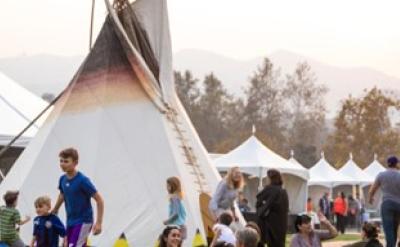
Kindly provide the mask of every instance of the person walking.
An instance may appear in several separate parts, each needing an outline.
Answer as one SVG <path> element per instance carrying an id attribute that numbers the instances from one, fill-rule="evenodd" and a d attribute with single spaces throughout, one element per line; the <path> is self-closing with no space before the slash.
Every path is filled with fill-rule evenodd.
<path id="1" fill-rule="evenodd" d="M 382 223 L 387 245 L 387 247 L 395 247 L 397 239 L 397 230 L 399 225 L 400 205 L 400 174 L 398 170 L 398 161 L 397 157 L 393 156 L 388 158 L 387 162 L 388 166 L 387 170 L 382 172 L 378 174 L 373 184 L 370 189 L 369 194 L 369 203 L 373 205 L 375 194 L 380 187 L 382 192 L 381 215 L 382 219 Z"/>
<path id="2" fill-rule="evenodd" d="M 352 195 L 349 195 L 348 198 L 348 209 L 347 213 L 348 217 L 348 225 L 353 228 L 356 229 L 357 227 L 357 222 L 358 216 L 360 212 L 360 206 L 358 202 L 358 201 L 355 200 Z"/>
<path id="3" fill-rule="evenodd" d="M 326 191 L 319 201 L 318 204 L 319 208 L 319 211 L 329 220 L 331 217 L 331 213 L 332 209 L 331 208 L 331 201 L 329 199 L 329 193 L 327 192 Z"/>
<path id="4" fill-rule="evenodd" d="M 346 199 L 344 192 L 339 192 L 337 197 L 334 202 L 334 211 L 336 218 L 336 220 L 337 230 L 341 232 L 341 234 L 344 234 L 345 233 L 346 223 L 346 219 L 347 215 L 348 207 Z"/>
<path id="5" fill-rule="evenodd" d="M 60 177 L 59 182 L 59 194 L 55 205 L 51 213 L 56 214 L 63 203 L 65 202 L 65 208 L 67 221 L 66 225 L 67 245 L 69 247 L 86 247 L 87 240 L 91 230 L 95 236 L 102 232 L 102 225 L 104 210 L 104 202 L 102 197 L 88 177 L 87 177 L 77 169 L 79 159 L 79 155 L 77 150 L 73 148 L 68 148 L 63 150 L 59 154 L 61 168 L 65 174 Z M 95 200 L 97 208 L 97 216 L 95 221 L 93 215 L 93 210 L 91 202 L 92 197 Z"/>
<path id="6" fill-rule="evenodd" d="M 331 217 L 331 203 L 329 197 L 329 193 L 327 192 L 326 191 L 321 199 L 320 197 L 319 204 L 319 209 L 322 214 L 329 220 Z"/>
<path id="7" fill-rule="evenodd" d="M 185 240 L 187 236 L 187 229 L 185 224 L 186 218 L 186 212 L 185 208 L 183 204 L 183 194 L 181 182 L 178 177 L 172 176 L 174 177 L 169 177 L 166 181 L 166 185 L 169 196 L 169 208 L 168 206 L 169 215 L 168 219 L 164 220 L 163 223 L 165 225 L 178 225 L 180 229 L 181 233 L 181 241 Z"/>

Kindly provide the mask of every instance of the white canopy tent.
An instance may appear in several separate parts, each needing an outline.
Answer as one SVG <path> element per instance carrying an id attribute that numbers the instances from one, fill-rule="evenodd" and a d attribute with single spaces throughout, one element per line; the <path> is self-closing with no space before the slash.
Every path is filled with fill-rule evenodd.
<path id="1" fill-rule="evenodd" d="M 368 174 L 369 176 L 375 180 L 376 176 L 381 172 L 385 171 L 386 169 L 378 160 L 376 153 L 374 156 L 374 160 L 369 166 L 364 169 L 364 172 Z M 367 207 L 371 209 L 379 210 L 379 206 L 381 202 L 382 198 L 382 194 L 380 188 L 376 193 L 374 202 L 372 205 L 368 204 L 366 204 Z M 370 187 L 369 185 L 363 187 L 363 191 L 364 195 L 367 195 L 369 191 Z"/>
<path id="2" fill-rule="evenodd" d="M 341 173 L 329 164 L 326 160 L 323 151 L 321 154 L 321 159 L 314 166 L 309 169 L 310 174 L 310 178 L 307 185 L 311 186 L 316 185 L 323 186 L 328 188 L 332 188 L 339 185 L 346 185 L 350 184 L 351 185 L 355 184 L 352 178 L 346 175 Z"/>
<path id="3" fill-rule="evenodd" d="M 351 153 L 350 152 L 349 159 L 345 165 L 338 170 L 340 174 L 350 177 L 354 182 L 354 184 L 362 186 L 363 185 L 367 185 L 372 183 L 373 179 L 369 174 L 365 172 L 353 161 L 353 157 Z"/>
<path id="4" fill-rule="evenodd" d="M 215 164 L 219 171 L 226 171 L 230 168 L 236 166 L 240 167 L 241 171 L 254 177 L 261 178 L 265 177 L 268 169 L 278 169 L 283 175 L 285 186 L 289 194 L 290 206 L 290 211 L 293 213 L 298 213 L 303 212 L 305 207 L 307 194 L 307 181 L 309 177 L 307 169 L 294 165 L 268 148 L 253 135 L 240 145 L 228 153 L 216 159 Z M 250 182 L 248 188 L 250 190 L 247 194 L 252 197 L 257 193 L 257 184 L 259 188 L 263 181 L 258 179 L 258 183 Z M 249 202 L 254 202 L 254 198 L 248 198 Z"/>
<path id="5" fill-rule="evenodd" d="M 341 191 L 345 193 L 347 195 L 353 194 L 353 196 L 357 193 L 359 194 L 360 198 L 365 198 L 364 191 L 363 193 L 362 187 L 369 185 L 373 182 L 373 178 L 366 173 L 354 162 L 352 154 L 350 152 L 349 157 L 349 159 L 344 166 L 339 169 L 339 173 L 343 175 L 345 175 L 349 177 L 354 181 L 353 185 L 343 185 L 339 187 L 335 188 L 337 192 Z"/>
<path id="6" fill-rule="evenodd" d="M 310 174 L 310 178 L 308 182 L 308 192 L 309 196 L 315 205 L 325 192 L 330 193 L 333 197 L 333 189 L 335 186 L 346 185 L 353 185 L 354 183 L 353 179 L 346 175 L 340 173 L 333 167 L 329 164 L 325 158 L 323 151 L 321 154 L 321 159 L 314 166 L 309 169 Z"/>
<path id="7" fill-rule="evenodd" d="M 2 120 L 0 122 L 0 146 L 5 146 L 29 124 L 48 104 L 43 100 L 27 90 L 11 79 L 4 74 L 0 72 L 0 116 Z M 30 139 L 35 135 L 43 120 L 40 120 L 23 134 L 24 135 L 18 139 L 14 146 L 25 147 Z"/>
<path id="8" fill-rule="evenodd" d="M 291 150 L 290 155 L 290 157 L 288 161 L 296 167 L 300 169 L 302 169 L 305 167 L 299 163 L 295 158 L 294 156 L 294 152 L 295 151 Z"/>
<path id="9" fill-rule="evenodd" d="M 387 169 L 378 161 L 377 156 L 375 153 L 374 157 L 374 161 L 368 166 L 364 169 L 364 172 L 370 176 L 371 178 L 375 179 L 377 175 L 381 172 L 385 171 Z"/>

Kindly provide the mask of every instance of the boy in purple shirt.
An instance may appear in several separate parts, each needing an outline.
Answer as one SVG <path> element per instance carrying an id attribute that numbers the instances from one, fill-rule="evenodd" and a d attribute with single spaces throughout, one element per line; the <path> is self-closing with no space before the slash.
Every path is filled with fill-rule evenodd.
<path id="1" fill-rule="evenodd" d="M 67 247 L 86 247 L 87 238 L 93 226 L 93 234 L 96 235 L 101 233 L 102 229 L 102 223 L 104 208 L 104 203 L 102 198 L 94 186 L 88 178 L 76 169 L 78 163 L 79 157 L 77 150 L 73 148 L 68 148 L 61 151 L 59 155 L 60 159 L 60 165 L 65 174 L 59 178 L 59 187 L 60 193 L 53 211 L 55 214 L 64 201 L 67 218 Z M 97 221 L 94 221 L 93 216 L 93 212 L 91 202 L 91 198 L 95 199 L 97 206 Z"/>

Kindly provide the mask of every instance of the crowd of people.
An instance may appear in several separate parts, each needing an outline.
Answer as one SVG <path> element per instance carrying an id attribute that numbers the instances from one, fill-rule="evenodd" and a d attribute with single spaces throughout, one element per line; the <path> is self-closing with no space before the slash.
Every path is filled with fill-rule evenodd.
<path id="1" fill-rule="evenodd" d="M 209 243 L 209 247 L 259 247 L 263 246 L 276 247 L 285 247 L 288 228 L 289 202 L 288 194 L 284 187 L 282 176 L 278 170 L 272 169 L 267 171 L 268 183 L 256 196 L 255 211 L 255 221 L 250 221 L 244 226 L 237 227 L 240 217 L 240 212 L 251 212 L 250 207 L 246 198 L 240 193 L 244 185 L 243 175 L 238 167 L 232 167 L 220 182 L 212 196 L 209 205 L 209 212 L 215 223 L 212 229 L 213 236 Z M 59 155 L 61 168 L 65 174 L 60 177 L 58 186 L 59 194 L 53 209 L 49 197 L 45 195 L 38 197 L 33 204 L 36 210 L 37 215 L 34 219 L 30 247 L 59 247 L 59 238 L 63 238 L 63 247 L 84 247 L 91 231 L 96 235 L 101 233 L 104 208 L 103 199 L 88 177 L 77 170 L 79 156 L 77 151 L 73 147 L 61 151 Z M 343 235 L 348 224 L 355 228 L 361 227 L 361 241 L 345 247 L 381 247 L 378 237 L 379 228 L 374 224 L 363 221 L 362 215 L 364 208 L 358 194 L 354 199 L 352 195 L 346 197 L 343 192 L 339 192 L 336 198 L 331 202 L 328 192 L 324 194 L 318 203 L 318 209 L 314 210 L 311 198 L 307 199 L 306 212 L 296 216 L 293 223 L 295 231 L 290 241 L 290 247 L 320 247 L 322 241 L 336 237 L 340 231 Z M 397 231 L 400 221 L 400 174 L 397 167 L 398 161 L 396 157 L 389 157 L 388 162 L 388 169 L 378 175 L 370 190 L 368 199 L 369 203 L 373 203 L 376 192 L 380 187 L 383 195 L 381 207 L 383 229 L 385 234 L 387 247 L 395 247 L 397 240 Z M 163 221 L 166 226 L 159 238 L 159 247 L 180 247 L 187 236 L 186 220 L 187 216 L 183 201 L 183 192 L 181 182 L 178 177 L 171 177 L 166 180 L 166 187 L 169 197 L 168 218 Z M 19 238 L 18 228 L 31 220 L 28 216 L 23 220 L 17 208 L 19 191 L 8 191 L 3 197 L 6 206 L 0 207 L 0 243 L 10 247 L 22 247 L 27 245 Z M 57 213 L 63 203 L 65 203 L 66 217 L 66 225 L 58 218 Z M 97 218 L 93 217 L 91 199 L 95 200 L 97 208 Z M 236 200 L 239 200 L 239 207 L 240 211 L 236 209 Z M 336 222 L 335 228 L 331 222 Z"/>
<path id="2" fill-rule="evenodd" d="M 330 200 L 329 193 L 325 192 L 323 196 L 319 199 L 318 206 L 318 210 L 316 211 L 313 204 L 312 197 L 308 198 L 306 207 L 307 213 L 312 219 L 314 225 L 318 227 L 319 223 L 318 216 L 316 218 L 317 212 L 322 214 L 325 217 L 332 222 L 336 222 L 336 227 L 342 235 L 345 233 L 347 227 L 357 230 L 361 229 L 362 223 L 366 221 L 365 212 L 365 206 L 359 199 L 358 193 L 355 199 L 352 195 L 346 197 L 345 193 L 341 191 L 342 192 L 338 192 L 337 197 L 332 201 Z"/>
<path id="3" fill-rule="evenodd" d="M 324 194 L 318 203 L 318 209 L 314 210 L 311 198 L 307 199 L 306 212 L 295 216 L 294 227 L 296 232 L 290 240 L 290 247 L 320 247 L 322 241 L 334 238 L 340 233 L 344 234 L 347 226 L 361 230 L 360 241 L 346 247 L 383 247 L 378 238 L 379 226 L 374 223 L 367 222 L 365 215 L 365 202 L 361 201 L 360 194 L 346 196 L 344 192 L 339 192 L 336 198 L 332 201 L 328 192 Z M 288 228 L 289 201 L 287 193 L 283 186 L 282 176 L 279 171 L 272 169 L 267 172 L 269 183 L 257 194 L 255 207 L 257 220 L 251 224 L 259 237 L 259 242 L 253 245 L 244 246 L 263 246 L 284 247 L 285 245 Z M 243 177 L 238 167 L 233 167 L 217 187 L 210 203 L 210 210 L 217 223 L 214 229 L 215 237 L 211 246 L 234 246 L 235 236 L 233 229 L 229 227 L 232 221 L 237 220 L 236 211 L 234 207 L 235 199 L 239 201 L 238 205 L 241 212 L 248 213 L 250 209 L 248 202 L 240 192 L 243 185 Z M 378 188 L 382 189 L 383 197 L 381 208 L 382 214 L 382 223 L 386 239 L 386 246 L 395 247 L 397 239 L 397 232 L 400 216 L 400 174 L 397 167 L 398 161 L 396 157 L 389 157 L 388 162 L 388 169 L 378 175 L 369 193 L 369 200 L 371 204 Z M 332 223 L 335 222 L 336 228 Z"/>

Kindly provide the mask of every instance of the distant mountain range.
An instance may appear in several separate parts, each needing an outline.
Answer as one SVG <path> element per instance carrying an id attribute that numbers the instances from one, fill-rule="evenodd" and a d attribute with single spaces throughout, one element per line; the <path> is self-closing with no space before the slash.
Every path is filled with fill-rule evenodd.
<path id="1" fill-rule="evenodd" d="M 307 61 L 316 75 L 318 83 L 326 85 L 330 90 L 326 98 L 328 108 L 332 114 L 337 110 L 341 100 L 345 98 L 350 94 L 357 96 L 361 94 L 364 89 L 368 89 L 376 86 L 382 89 L 400 92 L 400 79 L 383 73 L 372 68 L 360 67 L 347 68 L 334 66 L 326 64 L 305 56 L 286 51 L 278 51 L 267 55 L 276 67 L 280 67 L 283 74 L 292 73 L 299 62 Z M 50 55 L 37 55 L 33 56 L 24 56 L 0 59 L 0 70 L 10 77 L 38 95 L 45 93 L 52 93 L 57 94 L 68 84 L 84 58 L 83 56 L 66 57 Z M 197 50 L 184 50 L 174 54 L 174 68 L 177 70 L 190 70 L 197 78 L 202 79 L 204 75 L 213 72 L 224 84 L 229 91 L 237 95 L 242 95 L 242 90 L 251 75 L 262 62 L 263 56 L 249 60 L 238 60 L 207 51 Z"/>
<path id="2" fill-rule="evenodd" d="M 84 58 L 83 56 L 77 56 L 69 57 L 50 55 L 37 55 L 33 56 L 24 56 L 8 58 L 0 58 L 0 70 L 11 78 L 36 94 L 40 96 L 44 93 L 50 93 L 57 94 L 62 91 L 72 78 Z"/>

